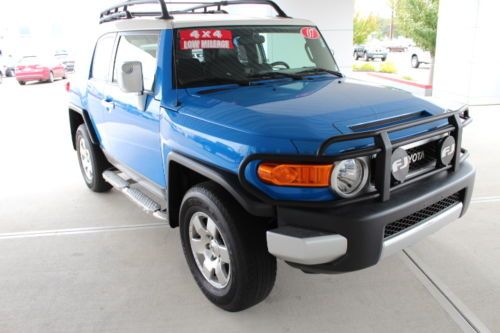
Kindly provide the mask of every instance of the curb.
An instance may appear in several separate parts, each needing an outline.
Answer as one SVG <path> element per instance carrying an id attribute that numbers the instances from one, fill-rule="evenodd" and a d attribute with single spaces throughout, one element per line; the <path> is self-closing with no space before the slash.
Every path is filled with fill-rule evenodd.
<path id="1" fill-rule="evenodd" d="M 402 84 L 420 88 L 427 90 L 431 90 L 433 87 L 432 85 L 428 85 L 422 84 L 417 83 L 401 79 L 394 78 L 379 74 L 375 73 L 366 73 L 369 75 L 377 78 L 384 79 Z"/>

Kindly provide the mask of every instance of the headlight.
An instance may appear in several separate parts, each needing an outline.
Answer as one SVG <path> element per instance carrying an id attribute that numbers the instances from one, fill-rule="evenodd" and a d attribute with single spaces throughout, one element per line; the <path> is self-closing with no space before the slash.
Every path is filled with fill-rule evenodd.
<path id="1" fill-rule="evenodd" d="M 358 158 L 356 159 L 350 159 L 336 162 L 331 176 L 331 185 L 334 191 L 340 196 L 344 198 L 351 198 L 357 195 L 364 190 L 368 181 L 369 171 L 368 164 L 365 159 Z"/>

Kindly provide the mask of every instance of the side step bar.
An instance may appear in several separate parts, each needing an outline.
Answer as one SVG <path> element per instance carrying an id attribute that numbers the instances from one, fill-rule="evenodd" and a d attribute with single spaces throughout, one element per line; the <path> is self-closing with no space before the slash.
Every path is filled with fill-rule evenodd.
<path id="1" fill-rule="evenodd" d="M 162 210 L 161 205 L 144 193 L 137 189 L 130 187 L 130 183 L 118 175 L 116 171 L 111 170 L 107 170 L 103 172 L 103 176 L 104 180 L 113 186 L 117 190 L 121 192 L 127 196 L 130 200 L 142 208 L 146 213 L 150 214 L 159 219 L 164 221 L 168 221 L 168 216 L 166 211 Z"/>

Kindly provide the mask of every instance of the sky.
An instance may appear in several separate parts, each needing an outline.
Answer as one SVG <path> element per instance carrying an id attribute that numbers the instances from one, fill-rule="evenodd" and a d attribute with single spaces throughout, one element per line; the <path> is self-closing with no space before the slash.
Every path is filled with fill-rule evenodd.
<path id="1" fill-rule="evenodd" d="M 359 13 L 363 16 L 367 16 L 371 14 L 385 18 L 391 18 L 391 12 L 390 8 L 387 3 L 387 0 L 355 0 L 355 13 Z"/>

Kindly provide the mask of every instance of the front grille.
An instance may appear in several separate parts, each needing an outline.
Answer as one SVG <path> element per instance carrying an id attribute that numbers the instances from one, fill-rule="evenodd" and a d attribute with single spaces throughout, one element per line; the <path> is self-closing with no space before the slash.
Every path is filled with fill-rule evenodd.
<path id="1" fill-rule="evenodd" d="M 439 214 L 445 210 L 461 202 L 461 197 L 460 193 L 456 193 L 411 215 L 389 224 L 385 227 L 384 240 L 404 232 L 408 229 L 413 227 Z"/>
<path id="2" fill-rule="evenodd" d="M 413 148 L 407 150 L 408 155 L 410 156 L 415 153 L 424 152 L 424 158 L 420 160 L 410 164 L 410 173 L 421 171 L 419 170 L 430 167 L 435 167 L 436 162 L 438 154 L 438 141 L 435 141 Z"/>

